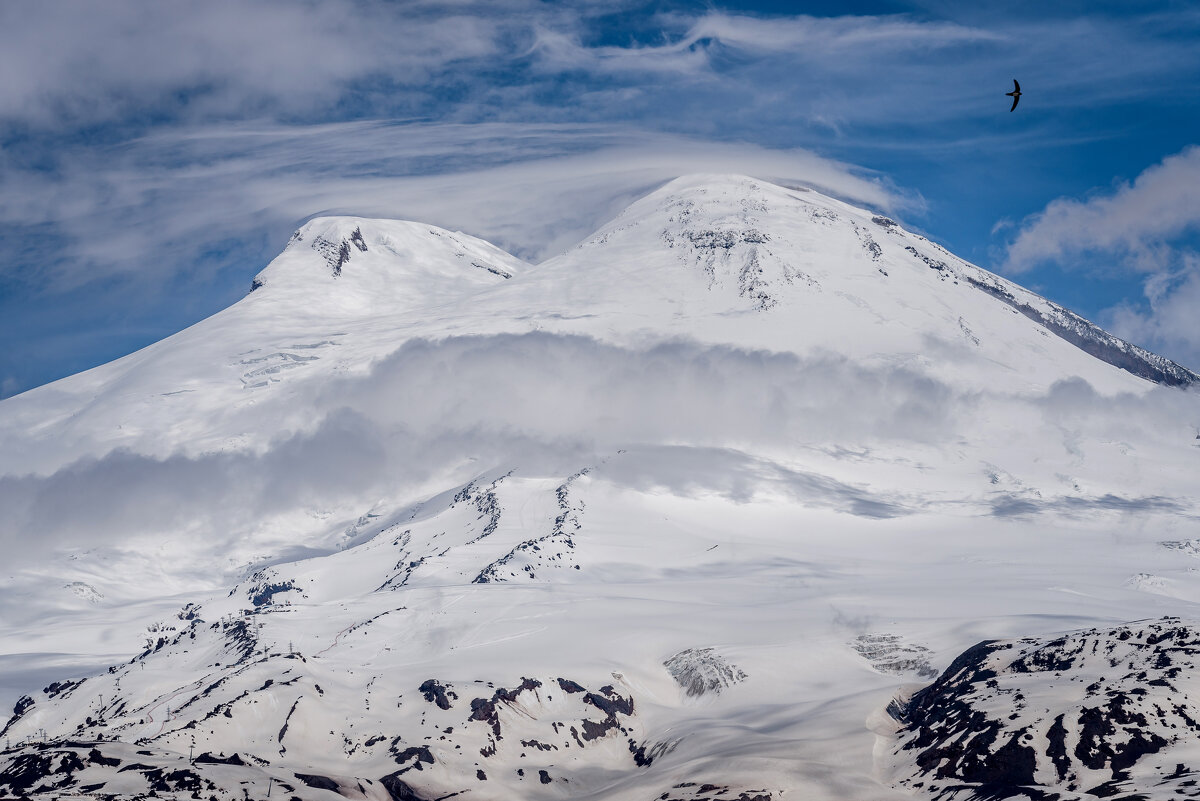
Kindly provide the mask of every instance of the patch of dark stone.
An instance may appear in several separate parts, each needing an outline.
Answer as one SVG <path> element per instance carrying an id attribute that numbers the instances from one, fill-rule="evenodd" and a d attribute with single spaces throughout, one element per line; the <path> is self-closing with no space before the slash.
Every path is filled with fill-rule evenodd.
<path id="1" fill-rule="evenodd" d="M 919 774 L 944 783 L 938 797 L 951 797 L 961 790 L 986 799 L 1059 797 L 1034 783 L 1040 748 L 1054 769 L 1058 781 L 1066 784 L 1077 781 L 1076 766 L 1092 771 L 1111 770 L 1112 780 L 1085 792 L 1098 797 L 1139 798 L 1137 787 L 1130 787 L 1130 771 L 1144 756 L 1157 753 L 1188 735 L 1200 733 L 1200 723 L 1192 719 L 1185 706 L 1151 696 L 1146 686 L 1172 686 L 1158 677 L 1193 668 L 1199 640 L 1196 630 L 1170 618 L 1153 623 L 1081 632 L 1041 642 L 1026 640 L 1015 643 L 983 642 L 963 653 L 934 683 L 915 694 L 907 704 L 892 703 L 888 708 L 908 732 L 901 751 L 918 751 L 913 760 Z M 1023 674 L 1040 674 L 1071 681 L 1070 672 L 1098 667 L 1128 670 L 1114 680 L 1101 679 L 1085 687 L 1089 702 L 1019 727 L 1009 723 L 1019 716 L 985 712 L 1002 692 L 1011 694 L 1013 703 L 1025 700 L 1020 688 Z M 1004 674 L 1009 689 L 1002 689 L 997 677 Z M 1006 663 L 1004 651 L 1020 648 Z"/>
<path id="2" fill-rule="evenodd" d="M 350 252 L 349 245 L 346 241 L 342 241 L 338 250 L 337 259 L 333 267 L 333 274 L 336 277 L 341 275 L 343 266 L 350 260 Z"/>
<path id="3" fill-rule="evenodd" d="M 207 697 L 215 690 L 228 681 L 229 676 L 222 676 L 221 678 L 209 685 L 200 693 L 201 697 Z"/>
<path id="4" fill-rule="evenodd" d="M 197 793 L 202 789 L 202 782 L 200 776 L 187 769 L 180 769 L 172 771 L 167 771 L 161 768 L 155 768 L 143 772 L 150 790 L 158 792 L 175 792 L 186 791 Z"/>
<path id="5" fill-rule="evenodd" d="M 33 707 L 35 703 L 33 698 L 27 695 L 23 695 L 17 701 L 14 706 L 12 716 L 0 732 L 1 737 L 8 733 L 9 729 L 19 721 L 29 709 Z"/>
<path id="6" fill-rule="evenodd" d="M 468 720 L 484 722 L 490 725 L 494 735 L 497 740 L 501 739 L 501 728 L 498 715 L 497 704 L 501 703 L 512 704 L 517 702 L 521 692 L 532 691 L 536 693 L 537 688 L 542 686 L 541 682 L 535 679 L 523 678 L 521 684 L 513 689 L 500 688 L 496 690 L 490 699 L 480 698 L 472 699 L 471 704 L 472 713 Z"/>
<path id="7" fill-rule="evenodd" d="M 591 741 L 605 736 L 610 732 L 616 730 L 625 731 L 617 719 L 618 714 L 626 716 L 632 715 L 634 710 L 633 699 L 620 696 L 611 685 L 600 688 L 600 693 L 587 693 L 583 699 L 584 703 L 594 706 L 606 715 L 603 721 L 597 722 L 586 719 L 581 723 L 583 741 Z"/>
<path id="8" fill-rule="evenodd" d="M 397 765 L 404 765 L 412 759 L 412 763 L 393 774 L 397 776 L 414 769 L 419 771 L 424 769 L 423 764 L 433 765 L 435 761 L 429 746 L 410 746 L 402 750 L 398 748 L 400 738 L 398 736 L 392 743 L 388 750 Z"/>
<path id="9" fill-rule="evenodd" d="M 320 775 L 310 774 L 294 773 L 295 777 L 300 781 L 311 788 L 327 790 L 334 792 L 339 792 L 340 784 L 333 779 Z"/>
<path id="10" fill-rule="evenodd" d="M 662 793 L 659 797 L 659 801 L 772 801 L 773 795 L 765 790 L 752 790 L 740 791 L 737 796 L 728 795 L 731 791 L 730 787 L 711 784 L 698 785 L 694 782 L 685 782 L 676 785 L 669 791 Z"/>
<path id="11" fill-rule="evenodd" d="M 198 764 L 219 764 L 245 766 L 246 764 L 236 752 L 227 758 L 223 754 L 216 756 L 207 751 L 194 758 L 194 762 Z"/>
<path id="12" fill-rule="evenodd" d="M 390 795 L 393 801 L 430 801 L 419 794 L 409 785 L 399 778 L 400 773 L 395 773 L 383 777 L 380 782 Z"/>
<path id="13" fill-rule="evenodd" d="M 8 765 L 0 775 L 0 788 L 7 788 L 10 793 L 17 796 L 23 796 L 36 787 L 40 789 L 63 789 L 76 784 L 73 774 L 84 769 L 85 765 L 76 752 L 69 750 L 52 750 L 41 752 L 29 752 L 21 754 Z"/>
<path id="14" fill-rule="evenodd" d="M 728 250 L 741 243 L 754 244 L 760 244 L 769 241 L 769 237 L 764 233 L 752 228 L 741 231 L 716 230 L 696 231 L 683 231 L 682 236 L 687 239 L 698 249 L 713 250 L 721 249 Z"/>
<path id="15" fill-rule="evenodd" d="M 281 752 L 286 750 L 282 744 L 285 736 L 287 732 L 291 716 L 293 715 L 298 705 L 299 697 L 292 705 L 278 734 L 278 741 L 281 747 Z"/>
<path id="16" fill-rule="evenodd" d="M 212 624 L 211 628 L 221 630 L 225 639 L 234 651 L 232 665 L 238 665 L 246 661 L 253 653 L 257 645 L 257 640 L 245 618 L 238 618 Z M 160 644 L 154 648 L 149 649 L 137 658 L 143 658 L 166 643 L 160 639 Z"/>
<path id="17" fill-rule="evenodd" d="M 542 743 L 534 738 L 529 740 L 521 740 L 521 746 L 529 748 L 535 748 L 540 751 L 559 750 L 556 745 Z"/>
<path id="18" fill-rule="evenodd" d="M 550 784 L 552 781 L 552 779 L 546 770 L 542 769 L 543 770 L 539 770 L 539 779 L 540 783 L 545 784 Z"/>
<path id="19" fill-rule="evenodd" d="M 92 764 L 108 767 L 118 767 L 121 763 L 120 759 L 113 757 L 105 757 L 97 748 L 92 748 L 88 755 L 88 761 Z"/>
<path id="20" fill-rule="evenodd" d="M 1079 715 L 1078 724 L 1080 728 L 1079 739 L 1074 752 L 1076 758 L 1091 770 L 1103 770 L 1106 765 L 1112 769 L 1114 779 L 1120 778 L 1122 772 L 1131 767 L 1144 755 L 1158 752 L 1170 744 L 1167 740 L 1149 730 L 1149 722 L 1144 714 L 1129 709 L 1127 696 L 1119 694 L 1111 697 L 1108 705 L 1100 708 L 1084 708 Z M 1118 731 L 1117 726 L 1124 727 L 1125 743 L 1113 742 Z"/>
<path id="21" fill-rule="evenodd" d="M 925 263 L 929 268 L 943 273 L 949 270 L 948 265 L 944 262 L 927 256 L 921 253 L 911 246 L 906 246 L 904 249 L 912 255 Z"/>
<path id="22" fill-rule="evenodd" d="M 483 269 L 504 279 L 512 279 L 512 274 L 506 271 L 490 265 L 472 261 L 471 265 L 476 268 Z"/>
<path id="23" fill-rule="evenodd" d="M 261 584 L 251 588 L 248 594 L 249 599 L 253 606 L 257 608 L 273 603 L 273 597 L 277 594 L 296 589 L 294 583 L 290 580 L 278 583 L 269 583 Z"/>
<path id="24" fill-rule="evenodd" d="M 451 699 L 457 700 L 458 696 L 446 686 L 434 679 L 428 679 L 419 686 L 418 690 L 427 702 L 433 703 L 441 709 L 448 710 L 452 707 Z"/>
<path id="25" fill-rule="evenodd" d="M 680 741 L 661 741 L 652 745 L 639 744 L 632 738 L 628 738 L 628 747 L 633 757 L 635 764 L 640 767 L 645 767 L 650 765 L 658 758 L 672 752 Z"/>
<path id="26" fill-rule="evenodd" d="M 52 683 L 42 690 L 49 698 L 54 698 L 60 695 L 66 698 L 77 688 L 83 684 L 85 680 L 82 679 L 78 680 L 68 680 Z"/>

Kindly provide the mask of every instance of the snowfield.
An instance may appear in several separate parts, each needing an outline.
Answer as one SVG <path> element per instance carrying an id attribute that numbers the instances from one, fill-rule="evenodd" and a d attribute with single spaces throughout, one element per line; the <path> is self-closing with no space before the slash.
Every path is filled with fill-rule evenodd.
<path id="1" fill-rule="evenodd" d="M 6 556 L 0 595 L 0 700 L 14 709 L 0 736 L 0 797 L 399 799 L 615 799 L 677 801 L 1190 797 L 1200 768 L 1200 716 L 1192 674 L 1200 654 L 1199 375 L 1130 344 L 880 216 L 813 192 L 737 176 L 681 177 L 635 203 L 579 245 L 539 266 L 525 263 L 476 238 L 417 223 L 339 217 L 309 221 L 231 308 L 135 354 L 0 403 L 0 532 Z"/>

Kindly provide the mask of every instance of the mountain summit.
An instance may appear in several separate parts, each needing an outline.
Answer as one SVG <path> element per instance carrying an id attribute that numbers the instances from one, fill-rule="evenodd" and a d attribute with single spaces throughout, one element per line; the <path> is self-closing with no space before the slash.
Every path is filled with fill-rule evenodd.
<path id="1" fill-rule="evenodd" d="M 325 216 L 310 221 L 294 233 L 284 252 L 252 280 L 252 292 L 270 285 L 272 295 L 289 295 L 289 301 L 308 305 L 323 298 L 322 312 L 362 316 L 436 304 L 513 277 L 527 267 L 522 261 L 479 239 L 420 223 Z M 340 279 L 335 291 L 331 280 Z"/>
<path id="2" fill-rule="evenodd" d="M 0 403 L 0 538 L 6 551 L 0 692 L 14 711 L 1 731 L 0 796 L 113 798 L 479 799 L 784 800 L 1157 797 L 1158 787 L 1189 793 L 1200 759 L 1187 667 L 1197 639 L 1197 376 L 1004 279 L 965 262 L 890 219 L 816 193 L 739 176 L 687 176 L 660 187 L 566 253 L 532 266 L 474 237 L 417 223 L 335 217 L 310 220 L 234 306 L 143 351 Z"/>

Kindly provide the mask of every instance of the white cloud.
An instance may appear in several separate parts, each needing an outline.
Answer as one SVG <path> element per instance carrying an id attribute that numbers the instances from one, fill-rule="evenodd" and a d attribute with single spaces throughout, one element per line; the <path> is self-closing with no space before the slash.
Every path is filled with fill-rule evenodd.
<path id="1" fill-rule="evenodd" d="M 1139 394 L 1103 395 L 1078 378 L 1055 384 L 1039 395 L 965 392 L 905 364 L 864 365 L 833 354 L 799 355 L 672 340 L 622 347 L 581 336 L 535 333 L 407 341 L 366 374 L 298 385 L 286 403 L 314 422 L 310 431 L 283 434 L 264 450 L 155 457 L 120 448 L 34 474 L 0 474 L 0 546 L 14 571 L 61 549 L 132 547 L 139 541 L 208 548 L 221 562 L 256 533 L 286 530 L 293 547 L 327 525 L 302 518 L 306 509 L 338 509 L 359 514 L 383 498 L 410 503 L 488 472 L 516 467 L 525 476 L 568 474 L 626 449 L 638 450 L 637 459 L 611 466 L 609 478 L 640 489 L 661 488 L 680 495 L 715 491 L 745 501 L 758 491 L 781 492 L 812 506 L 882 517 L 921 507 L 908 493 L 929 480 L 925 471 L 940 463 L 959 480 L 971 473 L 960 457 L 924 464 L 931 451 L 966 452 L 987 463 L 1011 462 L 1015 453 L 1037 453 L 1036 462 L 1068 461 L 1073 475 L 1106 481 L 1112 466 L 1103 459 L 1077 463 L 1077 442 L 1137 441 L 1147 448 L 1174 447 L 1200 417 L 1200 395 L 1159 386 Z M 856 465 L 824 475 L 803 453 L 844 453 Z M 871 466 L 904 463 L 925 477 L 896 485 Z M 1039 501 L 1025 496 L 1020 509 L 1030 512 Z"/>
<path id="2" fill-rule="evenodd" d="M 1008 248 L 1004 268 L 1018 273 L 1046 261 L 1068 262 L 1085 254 L 1103 254 L 1141 271 L 1157 271 L 1163 267 L 1172 239 L 1200 227 L 1200 147 L 1192 146 L 1146 169 L 1131 183 L 1121 183 L 1110 193 L 1098 193 L 1086 199 L 1059 198 L 1024 222 L 1020 231 Z"/>
<path id="3" fill-rule="evenodd" d="M 1120 183 L 1110 192 L 1098 192 L 1085 199 L 1059 198 L 1041 212 L 1026 219 L 1008 248 L 1004 269 L 1018 273 L 1049 261 L 1065 268 L 1105 273 L 1131 272 L 1142 275 L 1148 307 L 1142 308 L 1125 301 L 1101 314 L 1115 333 L 1193 367 L 1200 363 L 1200 257 L 1189 246 L 1189 236 L 1200 230 L 1200 147 L 1191 146 L 1140 173 L 1132 182 Z"/>
<path id="4" fill-rule="evenodd" d="M 1158 274 L 1146 283 L 1149 309 L 1141 309 L 1127 303 L 1119 305 L 1108 312 L 1109 325 L 1116 334 L 1132 341 L 1152 343 L 1155 349 L 1195 369 L 1200 368 L 1200 255 L 1189 253 L 1183 256 L 1185 267 L 1179 272 Z"/>
<path id="5" fill-rule="evenodd" d="M 769 485 L 819 506 L 875 516 L 895 513 L 885 496 L 785 465 L 797 443 L 942 443 L 955 440 L 973 417 L 953 388 L 902 365 L 864 366 L 834 355 L 807 357 L 678 341 L 623 348 L 584 337 L 540 332 L 520 335 L 470 336 L 408 341 L 364 376 L 345 376 L 304 388 L 287 402 L 311 412 L 312 431 L 281 435 L 263 452 L 224 452 L 156 458 L 121 448 L 79 460 L 43 474 L 0 475 L 0 545 L 14 570 L 60 549 L 126 547 L 137 541 L 204 543 L 218 552 L 304 508 L 366 508 L 382 497 L 419 501 L 422 492 L 442 490 L 492 469 L 518 467 L 527 475 L 569 473 L 625 448 L 671 449 L 675 457 L 646 460 L 622 474 L 624 483 L 670 487 L 681 493 L 711 489 L 736 496 L 757 485 Z M 669 469 L 682 459 L 688 470 Z"/>
<path id="6" fill-rule="evenodd" d="M 189 114 L 239 115 L 251 112 L 307 113 L 336 101 L 349 81 L 377 75 L 417 84 L 455 60 L 496 55 L 509 32 L 498 14 L 399 13 L 390 4 L 352 0 L 292 3 L 281 0 L 212 0 L 191 4 L 118 0 L 96 3 L 85 0 L 49 0 L 36 3 L 0 4 L 0 119 L 18 119 L 42 125 L 65 119 L 82 121 L 118 119 L 125 114 L 186 107 Z"/>

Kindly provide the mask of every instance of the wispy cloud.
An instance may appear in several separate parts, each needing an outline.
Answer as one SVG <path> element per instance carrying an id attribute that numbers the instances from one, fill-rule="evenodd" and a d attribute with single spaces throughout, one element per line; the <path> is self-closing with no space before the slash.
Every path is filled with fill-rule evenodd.
<path id="1" fill-rule="evenodd" d="M 30 279 L 70 286 L 105 275 L 130 274 L 151 282 L 186 269 L 199 253 L 226 239 L 250 237 L 255 230 L 270 230 L 277 249 L 295 224 L 320 212 L 408 218 L 464 230 L 534 259 L 549 256 L 586 235 L 641 192 L 688 172 L 733 172 L 804 183 L 883 210 L 900 211 L 919 208 L 920 198 L 896 190 L 878 175 L 802 150 L 772 150 L 752 145 L 713 143 L 613 126 L 480 124 L 476 125 L 404 125 L 362 122 L 311 126 L 222 127 L 154 135 L 64 164 L 50 181 L 36 173 L 15 173 L 0 198 L 0 222 L 13 227 L 52 225 L 70 244 L 40 255 L 40 272 L 26 273 Z"/>

